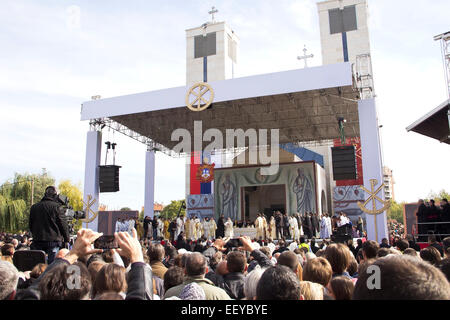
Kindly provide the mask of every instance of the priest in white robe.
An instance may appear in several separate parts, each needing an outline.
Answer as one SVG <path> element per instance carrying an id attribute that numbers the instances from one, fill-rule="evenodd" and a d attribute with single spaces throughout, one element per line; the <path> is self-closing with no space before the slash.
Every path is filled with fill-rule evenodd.
<path id="1" fill-rule="evenodd" d="M 230 217 L 229 217 L 225 223 L 225 237 L 233 238 L 234 235 L 233 230 L 233 223 Z"/>
<path id="2" fill-rule="evenodd" d="M 183 230 L 184 232 L 184 223 L 183 218 L 179 216 L 176 220 L 176 226 L 175 239 L 177 239 L 179 235 Z"/>
<path id="3" fill-rule="evenodd" d="M 261 214 L 257 214 L 257 218 L 255 221 L 256 235 L 256 239 L 261 240 L 264 238 L 264 222 L 262 216 L 261 218 Z"/>

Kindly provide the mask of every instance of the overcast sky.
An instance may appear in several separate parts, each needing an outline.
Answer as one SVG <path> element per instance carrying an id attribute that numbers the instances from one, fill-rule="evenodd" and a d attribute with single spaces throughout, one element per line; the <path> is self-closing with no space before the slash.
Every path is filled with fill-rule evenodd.
<path id="1" fill-rule="evenodd" d="M 80 105 L 94 95 L 109 97 L 185 85 L 185 30 L 200 25 L 209 19 L 208 12 L 213 4 L 218 8 L 217 20 L 227 22 L 240 38 L 240 53 L 236 76 L 245 76 L 301 68 L 304 64 L 296 59 L 305 44 L 315 56 L 309 63 L 310 67 L 321 65 L 320 38 L 316 1 L 308 0 L 225 0 L 208 1 L 202 0 L 141 1 L 97 0 L 42 0 L 38 1 L 2 0 L 0 11 L 0 146 L 0 183 L 14 176 L 14 172 L 39 173 L 45 167 L 58 181 L 67 178 L 82 186 L 84 177 L 85 145 L 88 123 L 80 121 Z M 450 2 L 446 0 L 395 0 L 369 0 L 370 20 L 369 26 L 375 83 L 380 120 L 385 164 L 394 171 L 396 201 L 414 201 L 432 191 L 450 190 L 450 147 L 415 133 L 407 133 L 405 128 L 444 101 L 446 97 L 444 75 L 439 43 L 432 40 L 434 35 L 449 31 Z M 104 130 L 103 141 L 114 139 L 118 146 L 116 163 L 122 166 L 120 179 L 122 192 L 102 195 L 100 200 L 114 210 L 124 206 L 140 209 L 144 201 L 144 177 L 145 145 Z M 157 153 L 155 200 L 167 204 L 170 200 L 183 198 L 185 185 L 184 159 L 174 159 Z"/>

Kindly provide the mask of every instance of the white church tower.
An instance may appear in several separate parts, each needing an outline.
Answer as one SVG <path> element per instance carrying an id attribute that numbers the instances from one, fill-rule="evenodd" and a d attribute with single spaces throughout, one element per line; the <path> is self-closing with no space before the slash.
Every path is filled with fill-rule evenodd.
<path id="1" fill-rule="evenodd" d="M 233 78 L 237 61 L 239 39 L 232 29 L 224 22 L 215 22 L 214 14 L 219 11 L 214 8 L 208 13 L 212 15 L 211 21 L 205 23 L 199 27 L 186 30 L 186 82 L 188 87 L 198 82 L 208 82 Z"/>
<path id="2" fill-rule="evenodd" d="M 370 46 L 368 26 L 368 6 L 366 0 L 331 0 L 317 3 L 319 14 L 320 30 L 323 65 L 346 62 L 356 63 L 356 57 L 363 54 L 370 54 Z"/>
<path id="3" fill-rule="evenodd" d="M 211 20 L 197 27 L 186 30 L 186 84 L 188 88 L 196 83 L 201 82 L 210 82 L 230 79 L 234 78 L 236 68 L 239 45 L 239 39 L 234 31 L 224 22 L 217 22 L 214 15 L 219 11 L 213 6 L 211 11 L 207 12 L 211 15 Z M 188 156 L 186 166 L 186 189 L 186 197 L 189 196 L 191 189 L 191 160 Z M 224 161 L 225 155 L 219 154 L 217 155 L 211 155 L 210 161 L 216 165 L 218 169 Z"/>

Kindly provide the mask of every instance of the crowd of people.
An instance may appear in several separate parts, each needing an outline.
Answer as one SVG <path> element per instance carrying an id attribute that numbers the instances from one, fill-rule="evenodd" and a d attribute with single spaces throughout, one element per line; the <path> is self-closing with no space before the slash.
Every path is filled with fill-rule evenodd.
<path id="1" fill-rule="evenodd" d="M 42 201 L 32 207 L 30 219 L 30 233 L 0 234 L 0 300 L 7 300 L 272 300 L 321 300 L 450 299 L 450 236 L 439 242 L 435 235 L 428 236 L 428 247 L 421 249 L 412 235 L 395 235 L 393 239 L 382 239 L 381 244 L 363 237 L 341 241 L 331 235 L 341 231 L 358 233 L 361 227 L 358 220 L 355 227 L 344 213 L 336 217 L 322 216 L 314 233 L 301 232 L 305 218 L 317 226 L 315 215 L 289 216 L 276 212 L 268 223 L 263 214 L 258 214 L 254 224 L 256 237 L 234 237 L 232 220 L 221 217 L 216 225 L 214 219 L 185 218 L 180 216 L 168 223 L 168 235 L 147 219 L 147 226 L 142 226 L 143 237 L 138 236 L 139 223 L 128 222 L 127 228 L 119 229 L 113 234 L 117 248 L 97 249 L 92 245 L 102 234 L 89 229 L 81 229 L 73 242 L 69 240 L 57 206 L 53 204 L 56 194 L 53 187 L 48 189 Z M 25 269 L 15 258 L 18 251 L 27 251 L 36 247 L 45 252 L 45 259 Z M 331 233 L 329 238 L 315 239 L 324 232 Z M 278 233 L 278 239 L 272 238 L 273 232 Z M 45 231 L 38 229 L 45 225 Z M 156 225 L 160 225 L 156 217 Z"/>
<path id="2" fill-rule="evenodd" d="M 33 300 L 89 299 L 98 300 L 261 300 L 324 300 L 379 299 L 450 299 L 450 237 L 444 239 L 441 246 L 433 235 L 429 237 L 429 247 L 420 250 L 410 234 L 405 238 L 396 237 L 392 246 L 386 238 L 379 244 L 364 238 L 344 243 L 337 243 L 327 240 L 317 243 L 315 238 L 308 240 L 301 236 L 298 242 L 281 239 L 277 241 L 267 240 L 254 241 L 247 237 L 240 237 L 238 241 L 226 237 L 208 240 L 204 236 L 198 242 L 175 241 L 167 239 L 150 241 L 140 240 L 134 227 L 131 236 L 127 231 L 114 233 L 119 248 L 110 250 L 94 249 L 92 244 L 101 234 L 88 229 L 80 230 L 71 249 L 60 248 L 51 264 L 41 263 L 24 272 L 17 271 L 12 258 L 17 250 L 29 250 L 31 244 L 29 234 L 1 234 L 0 289 L 0 299 Z M 380 269 L 379 282 L 373 282 L 374 289 L 370 284 L 372 273 L 370 266 L 376 266 Z M 70 287 L 71 277 L 75 268 L 80 278 L 75 282 L 78 286 Z"/>

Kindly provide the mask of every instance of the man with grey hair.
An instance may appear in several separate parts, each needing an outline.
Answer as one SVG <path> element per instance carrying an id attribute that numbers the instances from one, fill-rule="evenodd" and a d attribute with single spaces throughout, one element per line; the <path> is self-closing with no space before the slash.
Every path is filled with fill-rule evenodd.
<path id="1" fill-rule="evenodd" d="M 254 268 L 254 270 L 247 274 L 244 280 L 244 290 L 245 300 L 255 300 L 256 298 L 256 292 L 258 283 L 265 269 L 262 269 L 259 265 Z"/>
<path id="2" fill-rule="evenodd" d="M 181 284 L 177 286 L 170 288 L 165 294 L 165 299 L 175 296 L 179 297 L 184 288 L 188 285 L 192 283 L 197 283 L 204 291 L 206 300 L 230 300 L 229 295 L 222 289 L 214 286 L 213 282 L 205 278 L 205 275 L 208 271 L 207 262 L 205 256 L 197 252 L 189 254 L 186 258 L 184 270 L 186 275 L 185 281 Z"/>
<path id="3" fill-rule="evenodd" d="M 16 292 L 19 277 L 19 273 L 15 266 L 9 262 L 0 260 L 0 300 L 14 300 Z"/>

